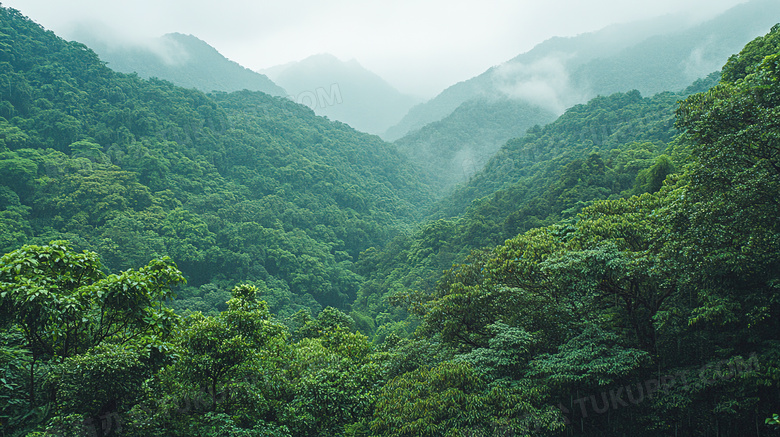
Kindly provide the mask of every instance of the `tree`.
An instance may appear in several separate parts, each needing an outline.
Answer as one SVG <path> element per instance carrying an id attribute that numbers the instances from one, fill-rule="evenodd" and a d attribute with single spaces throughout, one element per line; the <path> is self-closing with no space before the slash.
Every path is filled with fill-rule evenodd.
<path id="1" fill-rule="evenodd" d="M 121 426 L 118 419 L 120 413 L 126 412 L 141 398 L 143 381 L 149 378 L 155 370 L 143 352 L 121 345 L 106 343 L 93 348 L 86 353 L 66 358 L 61 365 L 55 366 L 49 377 L 51 383 L 57 386 L 57 404 L 54 413 L 58 416 L 67 416 L 73 414 L 83 415 L 89 423 L 104 424 L 103 435 L 111 435 L 109 426 L 115 430 Z"/>
<path id="2" fill-rule="evenodd" d="M 184 320 L 183 329 L 177 338 L 175 350 L 178 358 L 173 364 L 158 372 L 149 384 L 149 389 L 133 412 L 132 426 L 137 435 L 165 432 L 169 435 L 188 435 L 210 427 L 210 421 L 224 415 L 229 418 L 230 427 L 235 427 L 237 432 L 247 432 L 255 425 L 276 417 L 272 403 L 278 395 L 273 387 L 282 384 L 280 367 L 286 362 L 286 328 L 270 315 L 267 304 L 256 296 L 258 288 L 243 284 L 233 288 L 227 310 L 213 317 L 195 313 Z"/>
<path id="3" fill-rule="evenodd" d="M 284 423 L 298 436 L 321 436 L 340 435 L 347 426 L 361 422 L 369 416 L 374 400 L 376 387 L 381 381 L 380 359 L 371 354 L 371 345 L 366 336 L 352 331 L 355 322 L 341 311 L 328 307 L 313 320 L 300 313 L 303 325 L 295 334 L 304 337 L 290 345 L 289 363 L 284 374 L 287 386 L 285 397 L 287 401 L 280 405 L 280 414 Z"/>
<path id="4" fill-rule="evenodd" d="M 700 306 L 692 313 L 691 323 L 713 323 L 723 325 L 739 321 L 736 311 L 751 315 L 751 320 L 742 320 L 754 331 L 759 325 L 769 333 L 777 330 L 776 315 L 780 305 L 776 296 L 780 280 L 780 203 L 780 129 L 780 53 L 780 26 L 775 26 L 770 33 L 751 42 L 724 67 L 723 81 L 709 91 L 691 96 L 682 103 L 677 113 L 677 125 L 685 131 L 683 136 L 690 158 L 684 185 L 677 192 L 669 220 L 678 248 L 696 267 Z"/>
<path id="5" fill-rule="evenodd" d="M 165 342 L 172 334 L 179 318 L 164 306 L 164 301 L 174 296 L 172 287 L 183 282 L 183 277 L 169 258 L 157 259 L 137 270 L 128 270 L 118 274 L 105 275 L 97 253 L 84 251 L 80 253 L 73 251 L 67 241 L 54 241 L 45 246 L 27 245 L 2 257 L 0 261 L 0 310 L 7 321 L 21 329 L 25 339 L 25 347 L 33 354 L 29 369 L 29 401 L 31 408 L 37 404 L 35 374 L 36 364 L 42 360 L 52 360 L 58 363 L 105 343 L 121 345 L 139 345 L 146 353 Z"/>
<path id="6" fill-rule="evenodd" d="M 537 386 L 509 386 L 502 384 L 489 385 L 487 381 L 475 373 L 471 365 L 465 362 L 445 362 L 433 367 L 423 367 L 393 379 L 386 384 L 379 393 L 373 419 L 370 425 L 374 436 L 417 436 L 426 437 L 472 435 L 477 436 L 529 436 L 540 431 L 550 432 L 562 428 L 563 424 L 555 409 L 538 408 L 533 405 L 544 396 Z"/>
<path id="7" fill-rule="evenodd" d="M 220 395 L 219 387 L 225 387 L 229 381 L 240 379 L 242 368 L 262 356 L 277 355 L 285 340 L 285 330 L 284 326 L 272 320 L 266 303 L 256 299 L 257 288 L 249 285 L 238 285 L 232 291 L 232 297 L 228 302 L 228 310 L 215 317 L 207 317 L 197 313 L 193 314 L 188 322 L 186 330 L 181 337 L 182 358 L 176 365 L 176 373 L 185 379 L 190 381 L 198 388 L 205 387 L 211 398 L 210 411 L 217 411 L 217 400 Z"/>

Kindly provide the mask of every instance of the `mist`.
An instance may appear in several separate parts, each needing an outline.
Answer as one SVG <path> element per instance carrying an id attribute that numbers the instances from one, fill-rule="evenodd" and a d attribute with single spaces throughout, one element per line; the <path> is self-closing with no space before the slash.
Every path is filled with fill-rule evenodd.
<path id="1" fill-rule="evenodd" d="M 365 3 L 354 0 L 319 2 L 304 0 L 285 2 L 251 2 L 229 0 L 217 4 L 205 1 L 165 1 L 107 2 L 95 0 L 77 0 L 66 2 L 50 0 L 9 0 L 2 4 L 18 9 L 35 21 L 56 33 L 72 39 L 83 26 L 96 27 L 95 22 L 114 32 L 113 41 L 144 42 L 171 32 L 194 35 L 210 44 L 227 57 L 250 69 L 259 70 L 303 59 L 316 53 L 330 53 L 342 59 L 355 59 L 404 93 L 429 98 L 451 85 L 479 74 L 491 66 L 500 64 L 553 36 L 571 36 L 599 29 L 613 23 L 633 21 L 671 13 L 687 13 L 692 21 L 708 18 L 745 0 L 695 0 L 691 1 L 661 0 L 654 2 L 615 0 L 600 0 L 592 2 L 561 0 L 547 2 L 492 0 L 485 2 L 452 2 L 434 1 L 422 3 L 406 0 L 387 4 Z M 174 53 L 166 47 L 158 47 L 157 53 L 176 62 Z"/>
<path id="2" fill-rule="evenodd" d="M 492 77 L 497 90 L 508 97 L 525 101 L 549 110 L 557 114 L 562 114 L 572 101 L 582 100 L 574 96 L 576 92 L 571 85 L 569 68 L 566 64 L 573 56 L 569 54 L 561 53 L 548 56 L 542 59 L 526 64 L 518 62 L 504 64 L 495 69 Z"/>
<path id="3" fill-rule="evenodd" d="M 527 435 L 601 435 L 727 437 L 778 437 L 778 391 L 780 248 L 780 191 L 777 113 L 780 0 L 517 0 L 394 2 L 290 0 L 286 3 L 187 1 L 10 0 L 23 10 L 0 7 L 0 435 L 224 437 Z M 740 2 L 710 19 L 717 8 Z"/>
<path id="4" fill-rule="evenodd" d="M 163 35 L 151 36 L 144 36 L 140 34 L 122 33 L 118 30 L 112 28 L 101 22 L 74 22 L 67 38 L 84 43 L 99 52 L 111 52 L 131 50 L 150 52 L 156 56 L 160 61 L 169 66 L 176 66 L 183 65 L 190 61 L 191 57 L 188 51 L 178 42 L 171 39 L 159 38 Z"/>

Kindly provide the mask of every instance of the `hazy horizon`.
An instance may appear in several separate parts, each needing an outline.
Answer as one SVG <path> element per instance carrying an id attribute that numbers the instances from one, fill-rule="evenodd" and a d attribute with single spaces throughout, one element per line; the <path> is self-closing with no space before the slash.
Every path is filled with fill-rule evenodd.
<path id="1" fill-rule="evenodd" d="M 407 1 L 384 5 L 360 3 L 354 0 L 331 1 L 326 4 L 305 0 L 282 3 L 273 2 L 249 3 L 233 0 L 223 1 L 216 10 L 213 3 L 200 0 L 194 2 L 142 0 L 118 4 L 94 0 L 77 0 L 66 2 L 50 0 L 10 0 L 1 4 L 17 9 L 34 21 L 68 40 L 85 27 L 108 29 L 120 40 L 144 40 L 175 32 L 194 35 L 216 48 L 224 56 L 248 68 L 257 71 L 300 60 L 316 54 L 329 53 L 345 62 L 354 59 L 404 93 L 429 99 L 451 85 L 466 80 L 529 50 L 541 42 L 555 36 L 571 36 L 594 31 L 610 25 L 671 14 L 687 14 L 693 22 L 710 17 L 747 0 L 693 0 L 687 1 L 661 0 L 654 2 L 615 0 L 599 0 L 587 3 L 574 0 L 558 0 L 540 4 L 529 1 L 450 2 L 430 1 L 423 4 Z"/>

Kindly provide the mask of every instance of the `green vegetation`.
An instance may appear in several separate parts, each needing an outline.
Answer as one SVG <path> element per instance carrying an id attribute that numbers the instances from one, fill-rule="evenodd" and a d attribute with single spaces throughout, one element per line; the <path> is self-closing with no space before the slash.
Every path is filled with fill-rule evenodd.
<path id="1" fill-rule="evenodd" d="M 387 317 L 398 320 L 404 313 L 388 304 L 412 292 L 434 290 L 443 270 L 449 269 L 453 263 L 462 262 L 471 251 L 494 246 L 532 228 L 551 225 L 562 221 L 573 222 L 581 208 L 599 200 L 616 199 L 658 190 L 667 174 L 674 172 L 675 164 L 666 153 L 672 153 L 666 146 L 678 132 L 674 127 L 674 109 L 685 94 L 662 93 L 650 98 L 642 98 L 637 91 L 594 99 L 587 104 L 575 106 L 554 122 L 544 127 L 533 127 L 524 137 L 508 142 L 469 182 L 435 205 L 432 220 L 422 225 L 416 236 L 401 235 L 383 249 L 370 249 L 361 254 L 358 264 L 359 270 L 366 278 L 352 309 L 377 320 L 376 334 L 379 338 L 395 330 L 411 331 L 415 328 L 411 318 L 406 325 L 380 323 Z M 697 87 L 706 89 L 706 84 L 714 84 L 714 77 L 697 83 Z"/>
<path id="2" fill-rule="evenodd" d="M 26 243 L 68 239 L 78 248 L 96 251 L 111 271 L 143 266 L 151 256 L 171 256 L 189 281 L 175 307 L 212 312 L 225 302 L 231 288 L 240 281 L 252 281 L 266 293 L 274 311 L 289 315 L 304 307 L 316 312 L 327 305 L 345 306 L 356 294 L 360 280 L 352 264 L 362 250 L 383 243 L 416 220 L 429 199 L 419 173 L 392 146 L 376 138 L 316 116 L 308 109 L 284 99 L 248 91 L 210 96 L 157 80 L 145 81 L 110 71 L 84 46 L 63 41 L 10 10 L 2 10 L 2 33 L 7 41 L 0 80 L 3 84 L 0 165 L 0 231 L 3 254 Z"/>
<path id="3" fill-rule="evenodd" d="M 637 90 L 647 97 L 665 91 L 679 91 L 697 79 L 720 69 L 728 56 L 773 25 L 780 12 L 780 3 L 773 0 L 752 0 L 735 6 L 717 17 L 695 24 L 680 16 L 667 16 L 629 23 L 615 24 L 595 32 L 569 37 L 554 37 L 539 44 L 531 50 L 486 71 L 478 76 L 451 86 L 430 101 L 416 106 L 396 125 L 389 129 L 383 137 L 395 142 L 429 170 L 439 193 L 445 195 L 454 187 L 467 181 L 508 140 L 519 137 L 532 125 L 549 123 L 571 106 L 586 102 L 592 98 Z"/>
<path id="4" fill-rule="evenodd" d="M 10 10 L 0 8 L 0 223 L 4 255 L 0 260 L 0 429 L 2 436 L 599 436 L 608 435 L 777 436 L 777 393 L 780 386 L 780 140 L 780 26 L 746 46 L 721 72 L 680 95 L 664 93 L 646 99 L 634 92 L 598 98 L 508 144 L 470 183 L 436 206 L 433 218 L 412 231 L 431 199 L 421 176 L 391 145 L 320 117 L 292 102 L 253 92 L 211 95 L 111 72 L 84 46 L 63 41 Z"/>
<path id="5" fill-rule="evenodd" d="M 419 129 L 395 141 L 396 146 L 415 161 L 421 163 L 426 172 L 435 176 L 432 182 L 438 193 L 446 193 L 481 169 L 498 150 L 498 146 L 510 138 L 521 137 L 531 126 L 549 123 L 556 119 L 556 114 L 547 109 L 521 101 L 503 98 L 494 101 L 476 100 L 464 103 L 442 120 L 430 123 Z"/>

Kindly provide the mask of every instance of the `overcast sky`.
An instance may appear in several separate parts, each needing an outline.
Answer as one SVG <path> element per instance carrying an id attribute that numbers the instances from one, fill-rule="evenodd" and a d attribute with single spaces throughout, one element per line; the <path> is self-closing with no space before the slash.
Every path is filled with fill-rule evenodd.
<path id="1" fill-rule="evenodd" d="M 356 59 L 365 67 L 375 72 L 404 92 L 430 98 L 450 85 L 477 75 L 529 49 L 551 36 L 571 36 L 600 29 L 612 23 L 625 22 L 672 13 L 691 14 L 692 18 L 708 18 L 746 0 L 430 0 L 220 0 L 2 0 L 3 6 L 16 8 L 36 22 L 66 38 L 78 23 L 100 23 L 129 38 L 149 38 L 172 32 L 194 35 L 210 44 L 227 57 L 249 68 L 257 70 L 301 59 L 317 53 L 330 53 L 344 60 Z"/>

